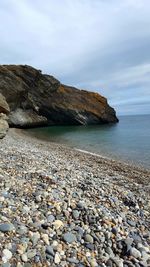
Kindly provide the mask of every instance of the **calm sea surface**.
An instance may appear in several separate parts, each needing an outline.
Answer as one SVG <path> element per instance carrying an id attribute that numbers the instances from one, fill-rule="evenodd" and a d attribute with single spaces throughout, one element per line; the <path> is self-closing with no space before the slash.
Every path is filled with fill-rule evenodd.
<path id="1" fill-rule="evenodd" d="M 128 162 L 133 163 L 137 165 L 143 166 L 150 169 L 150 115 L 139 115 L 137 116 L 121 116 L 119 123 L 111 125 L 87 126 L 54 126 L 27 130 L 28 132 L 36 137 L 50 141 L 64 144 L 84 150 L 102 155 L 110 158 L 117 159 Z"/>

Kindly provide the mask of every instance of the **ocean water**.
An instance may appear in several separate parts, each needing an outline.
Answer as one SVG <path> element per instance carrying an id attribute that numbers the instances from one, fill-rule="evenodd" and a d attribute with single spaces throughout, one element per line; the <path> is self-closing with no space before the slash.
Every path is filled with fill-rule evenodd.
<path id="1" fill-rule="evenodd" d="M 103 156 L 130 163 L 150 169 L 150 115 L 137 115 L 135 116 L 123 116 L 119 117 L 119 123 L 115 124 L 106 125 L 82 126 L 53 126 L 49 127 L 37 128 L 26 130 L 31 134 L 38 138 L 53 142 L 64 144 L 83 150 L 102 155 Z"/>

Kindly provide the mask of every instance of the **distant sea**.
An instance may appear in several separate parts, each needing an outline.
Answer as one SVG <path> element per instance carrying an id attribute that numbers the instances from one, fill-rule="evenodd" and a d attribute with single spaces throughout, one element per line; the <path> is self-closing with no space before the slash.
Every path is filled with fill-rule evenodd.
<path id="1" fill-rule="evenodd" d="M 119 116 L 119 123 L 115 124 L 87 126 L 54 126 L 41 128 L 37 128 L 26 130 L 31 134 L 38 138 L 53 142 L 64 144 L 79 149 L 102 155 L 103 156 L 114 159 L 127 162 L 141 167 L 142 166 L 150 169 L 150 115 L 138 115 L 134 116 Z"/>

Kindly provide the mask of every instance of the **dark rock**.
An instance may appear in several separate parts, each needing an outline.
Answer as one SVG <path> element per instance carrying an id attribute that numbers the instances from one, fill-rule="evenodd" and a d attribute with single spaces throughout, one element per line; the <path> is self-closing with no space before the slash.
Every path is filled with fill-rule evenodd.
<path id="1" fill-rule="evenodd" d="M 106 266 L 111 267 L 113 267 L 113 263 L 110 259 L 106 262 Z"/>
<path id="2" fill-rule="evenodd" d="M 98 124 L 113 122 L 118 122 L 114 109 L 109 106 L 106 99 L 97 93 L 90 92 L 83 90 L 79 90 L 73 87 L 70 87 L 62 84 L 52 76 L 43 74 L 38 70 L 26 65 L 0 65 L 0 92 L 5 98 L 10 108 L 9 123 L 11 126 L 22 127 L 32 127 L 40 125 L 57 125 L 64 124 L 75 125 Z"/>
<path id="3" fill-rule="evenodd" d="M 55 254 L 53 248 L 51 246 L 47 246 L 46 249 L 46 253 L 54 257 Z"/>
<path id="4" fill-rule="evenodd" d="M 74 258 L 67 258 L 67 260 L 69 263 L 78 264 L 79 262 L 80 261 Z"/>
<path id="5" fill-rule="evenodd" d="M 112 229 L 112 233 L 115 235 L 116 235 L 118 231 L 117 228 L 113 227 Z"/>
<path id="6" fill-rule="evenodd" d="M 85 247 L 91 250 L 94 250 L 94 244 L 89 243 L 85 243 Z"/>

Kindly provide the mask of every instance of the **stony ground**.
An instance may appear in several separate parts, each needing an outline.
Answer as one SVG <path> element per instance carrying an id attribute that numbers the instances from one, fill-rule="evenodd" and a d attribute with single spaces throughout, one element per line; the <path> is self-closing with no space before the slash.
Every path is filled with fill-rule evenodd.
<path id="1" fill-rule="evenodd" d="M 73 266 L 82 267 L 87 266 L 130 267 L 134 266 L 138 267 L 142 267 L 150 266 L 150 179 L 150 172 L 130 166 L 79 152 L 59 145 L 37 140 L 25 135 L 21 131 L 10 130 L 9 134 L 0 143 L 0 266 L 4 267 L 15 266 L 19 267 L 44 266 L 52 266 L 69 267 Z"/>

